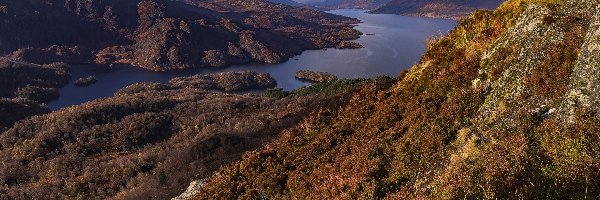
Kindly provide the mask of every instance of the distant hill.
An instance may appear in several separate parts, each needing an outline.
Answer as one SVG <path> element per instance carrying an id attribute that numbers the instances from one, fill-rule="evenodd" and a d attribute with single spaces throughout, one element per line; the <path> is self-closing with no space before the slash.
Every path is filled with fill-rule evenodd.
<path id="1" fill-rule="evenodd" d="M 116 63 L 125 63 L 156 71 L 161 71 L 199 67 L 216 67 L 253 62 L 274 63 L 281 62 L 307 49 L 316 49 L 335 46 L 342 41 L 357 38 L 360 34 L 349 25 L 358 22 L 354 19 L 328 14 L 315 9 L 277 4 L 261 0 L 181 0 L 177 1 L 167 0 L 50 0 L 46 1 L 34 0 L 0 0 L 0 54 L 7 54 L 23 48 L 31 48 L 35 51 L 53 54 L 64 54 L 60 52 L 50 52 L 43 50 L 53 46 L 76 47 L 94 55 L 83 63 L 111 64 Z M 64 60 L 73 64 L 74 60 Z"/>
<path id="2" fill-rule="evenodd" d="M 503 1 L 501 0 L 394 0 L 383 6 L 373 11 L 373 13 L 381 13 L 428 17 L 441 18 L 459 18 L 467 15 L 473 11 L 479 9 L 494 9 L 500 5 Z"/>
<path id="3" fill-rule="evenodd" d="M 299 7 L 297 6 L 304 6 L 304 4 L 296 2 L 297 1 L 289 0 L 268 0 L 269 2 L 282 4 L 287 5 Z"/>
<path id="4" fill-rule="evenodd" d="M 371 10 L 372 9 L 376 9 L 383 6 L 392 1 L 393 0 L 298 0 L 298 2 L 317 7 L 322 8 L 331 9 L 346 8 L 367 9 Z"/>

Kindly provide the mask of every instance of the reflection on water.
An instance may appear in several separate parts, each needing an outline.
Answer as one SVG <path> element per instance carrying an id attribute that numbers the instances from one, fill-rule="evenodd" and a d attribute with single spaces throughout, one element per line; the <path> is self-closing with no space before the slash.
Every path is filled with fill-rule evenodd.
<path id="1" fill-rule="evenodd" d="M 344 50 L 334 49 L 306 51 L 284 63 L 276 64 L 253 64 L 229 67 L 224 69 L 199 69 L 171 72 L 153 72 L 129 66 L 119 66 L 108 69 L 103 69 L 93 66 L 77 66 L 72 68 L 73 79 L 93 75 L 99 80 L 96 84 L 84 88 L 76 87 L 71 83 L 60 90 L 61 96 L 58 100 L 49 103 L 49 107 L 54 110 L 64 107 L 100 98 L 112 96 L 119 89 L 137 82 L 158 82 L 165 83 L 173 77 L 193 75 L 199 73 L 216 73 L 226 71 L 234 71 L 249 70 L 271 74 L 278 82 L 279 86 L 287 90 L 292 90 L 309 84 L 294 79 L 294 73 L 299 70 L 305 69 L 309 70 L 330 72 L 341 78 L 373 78 L 381 75 L 396 76 L 404 69 L 408 69 L 418 61 L 426 49 L 426 39 L 436 34 L 445 33 L 453 28 L 456 22 L 451 20 L 422 18 L 383 14 L 369 14 L 362 10 L 335 10 L 330 12 L 332 13 L 357 18 L 363 21 L 355 28 L 366 34 L 356 41 L 360 43 L 366 48 L 360 49 Z"/>

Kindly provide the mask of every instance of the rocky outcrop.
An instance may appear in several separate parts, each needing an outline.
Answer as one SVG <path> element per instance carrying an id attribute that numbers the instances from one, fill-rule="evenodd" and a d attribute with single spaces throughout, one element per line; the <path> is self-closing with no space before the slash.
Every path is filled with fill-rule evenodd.
<path id="1" fill-rule="evenodd" d="M 595 73 L 597 64 L 586 62 L 596 59 L 597 53 L 589 48 L 590 44 L 598 43 L 595 37 L 597 27 L 595 19 L 585 13 L 596 13 L 595 5 L 579 8 L 578 2 L 572 0 L 557 10 L 552 10 L 547 7 L 532 5 L 523 14 L 512 28 L 497 41 L 493 45 L 485 54 L 482 60 L 482 69 L 478 78 L 474 82 L 473 87 L 483 90 L 491 90 L 480 110 L 479 121 L 482 125 L 478 131 L 486 132 L 500 128 L 505 129 L 516 126 L 514 122 L 519 116 L 518 110 L 526 110 L 540 116 L 551 114 L 563 105 L 564 94 L 573 95 L 581 91 L 575 86 L 595 87 L 592 80 L 584 77 L 592 77 L 589 73 Z M 499 69 L 503 69 L 502 74 L 493 74 Z M 587 93 L 594 94 L 593 89 Z"/>
<path id="2" fill-rule="evenodd" d="M 575 117 L 574 111 L 579 108 L 586 108 L 598 111 L 600 111 L 600 4 L 596 9 L 595 14 L 589 27 L 579 56 L 572 73 L 571 79 L 565 99 L 560 108 L 559 114 L 562 119 L 572 123 Z"/>
<path id="3" fill-rule="evenodd" d="M 186 191 L 181 194 L 178 196 L 171 199 L 172 200 L 192 200 L 195 195 L 204 184 L 204 181 L 202 180 L 198 180 L 200 181 L 195 181 L 191 182 Z"/>

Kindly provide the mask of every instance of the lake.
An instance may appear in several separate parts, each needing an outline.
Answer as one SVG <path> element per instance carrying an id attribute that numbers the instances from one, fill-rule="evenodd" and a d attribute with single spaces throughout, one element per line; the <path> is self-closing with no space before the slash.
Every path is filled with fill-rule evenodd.
<path id="1" fill-rule="evenodd" d="M 60 98 L 47 105 L 54 110 L 100 98 L 113 96 L 115 92 L 124 87 L 139 82 L 155 82 L 166 83 L 172 78 L 182 76 L 188 76 L 200 73 L 212 73 L 249 70 L 265 73 L 270 73 L 272 77 L 276 79 L 280 87 L 290 91 L 310 84 L 294 79 L 295 72 L 299 70 L 308 70 L 330 72 L 341 78 L 372 78 L 383 75 L 395 77 L 404 69 L 408 69 L 419 61 L 426 49 L 426 40 L 432 36 L 446 33 L 455 27 L 456 21 L 451 20 L 411 17 L 387 14 L 370 14 L 363 10 L 355 10 L 345 9 L 330 11 L 330 13 L 356 18 L 363 21 L 355 28 L 365 34 L 356 40 L 366 48 L 359 49 L 344 49 L 308 50 L 284 63 L 276 64 L 249 64 L 230 67 L 222 69 L 197 69 L 168 72 L 154 72 L 130 66 L 116 66 L 109 70 L 99 68 L 95 66 L 74 66 L 72 70 L 73 81 L 60 90 Z M 77 87 L 73 85 L 74 80 L 87 76 L 95 76 L 99 81 L 88 87 Z"/>

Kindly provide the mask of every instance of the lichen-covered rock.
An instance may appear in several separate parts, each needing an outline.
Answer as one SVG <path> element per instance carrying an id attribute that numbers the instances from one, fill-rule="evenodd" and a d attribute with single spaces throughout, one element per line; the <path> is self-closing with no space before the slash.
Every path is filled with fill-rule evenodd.
<path id="1" fill-rule="evenodd" d="M 588 29 L 582 49 L 574 68 L 571 78 L 571 82 L 560 112 L 561 118 L 566 119 L 571 122 L 574 120 L 574 110 L 578 107 L 590 108 L 594 110 L 600 111 L 600 5 L 595 9 L 595 14 Z"/>
<path id="2" fill-rule="evenodd" d="M 543 57 L 546 51 L 545 47 L 564 40 L 562 33 L 557 26 L 548 26 L 543 22 L 544 18 L 550 15 L 551 11 L 547 8 L 533 5 L 529 8 L 519 19 L 515 25 L 507 31 L 507 34 L 503 35 L 484 56 L 484 64 L 481 76 L 486 77 L 480 79 L 484 82 L 491 82 L 490 93 L 487 97 L 485 103 L 481 106 L 480 111 L 483 123 L 493 123 L 497 126 L 513 126 L 512 117 L 505 111 L 510 111 L 512 106 L 537 106 L 545 104 L 544 99 L 533 97 L 527 101 L 517 100 L 524 95 L 531 93 L 531 89 L 526 86 L 527 77 L 530 75 L 533 67 L 540 64 Z M 498 60 L 486 61 L 486 57 L 493 57 L 497 54 L 504 53 L 497 50 L 502 48 L 505 49 L 513 47 L 514 45 L 520 48 L 507 56 L 511 57 L 509 63 L 495 62 Z M 495 79 L 492 68 L 502 68 L 503 73 Z"/>

